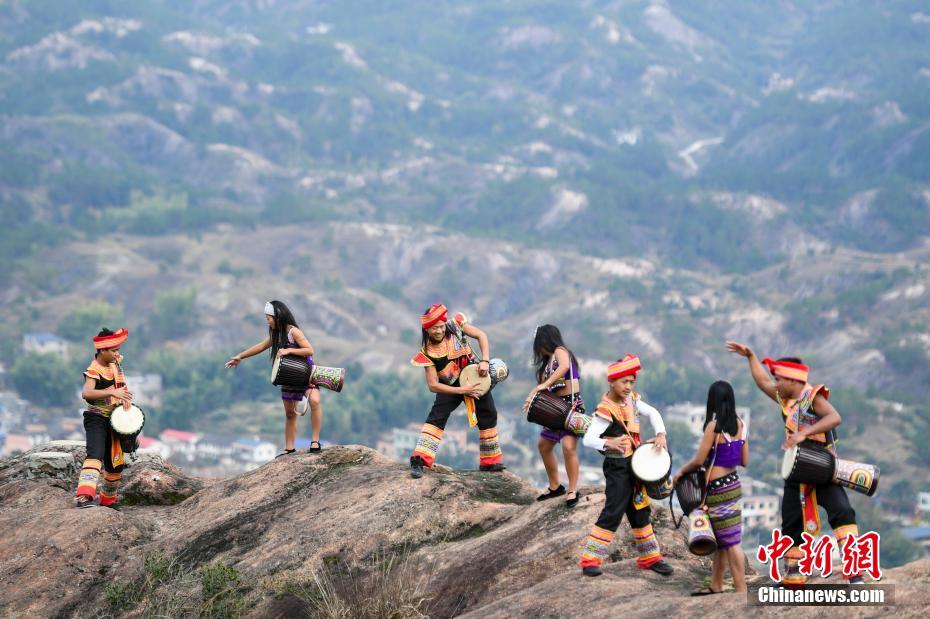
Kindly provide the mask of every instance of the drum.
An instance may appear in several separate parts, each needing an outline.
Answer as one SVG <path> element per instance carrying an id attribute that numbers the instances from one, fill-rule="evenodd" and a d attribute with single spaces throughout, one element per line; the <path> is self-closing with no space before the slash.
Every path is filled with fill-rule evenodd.
<path id="1" fill-rule="evenodd" d="M 592 420 L 591 416 L 588 415 L 576 410 L 570 410 L 565 421 L 565 429 L 573 433 L 577 436 L 584 436 Z"/>
<path id="2" fill-rule="evenodd" d="M 689 516 L 689 531 L 688 548 L 691 553 L 700 556 L 706 556 L 714 553 L 717 549 L 717 545 L 708 514 L 702 509 L 700 510 L 694 510 Z"/>
<path id="3" fill-rule="evenodd" d="M 835 458 L 833 454 L 823 447 L 804 442 L 790 448 L 784 454 L 781 473 L 784 480 L 793 483 L 801 483 L 819 485 L 832 482 L 834 478 L 835 464 Z"/>
<path id="4" fill-rule="evenodd" d="M 120 405 L 111 412 L 110 418 L 110 426 L 112 430 L 116 435 L 120 442 L 122 450 L 127 453 L 134 453 L 138 447 L 137 437 L 141 432 L 144 425 L 145 418 L 143 410 L 136 405 L 132 405 L 127 409 Z"/>
<path id="5" fill-rule="evenodd" d="M 702 469 L 683 475 L 675 486 L 674 491 L 677 497 L 683 513 L 687 515 L 702 504 L 705 484 L 705 471 Z"/>
<path id="6" fill-rule="evenodd" d="M 477 385 L 482 388 L 481 398 L 490 391 L 492 384 L 490 373 L 483 377 L 478 374 L 478 364 L 471 364 L 462 369 L 458 379 L 461 386 L 468 386 Z"/>
<path id="7" fill-rule="evenodd" d="M 555 430 L 567 430 L 567 423 L 571 409 L 571 404 L 558 397 L 546 391 L 539 391 L 534 396 L 527 410 L 527 421 Z M 587 422 L 590 423 L 590 417 Z"/>
<path id="8" fill-rule="evenodd" d="M 322 387 L 335 392 L 340 392 L 343 387 L 346 372 L 344 368 L 328 367 L 327 366 L 313 365 L 309 379 L 309 383 L 319 387 Z"/>
<path id="9" fill-rule="evenodd" d="M 491 388 L 504 381 L 509 375 L 509 370 L 504 361 L 498 358 L 492 358 L 489 362 L 489 375 L 491 379 Z"/>
<path id="10" fill-rule="evenodd" d="M 302 356 L 286 355 L 284 356 L 275 358 L 272 367 L 270 380 L 273 385 L 292 387 L 307 387 L 311 376 L 313 372 L 314 365 Z"/>
<path id="11" fill-rule="evenodd" d="M 656 451 L 652 440 L 642 444 L 634 451 L 631 462 L 631 467 L 635 476 L 644 484 L 647 495 L 656 500 L 661 500 L 669 497 L 673 489 L 670 478 L 672 464 L 671 457 L 667 449 Z"/>
<path id="12" fill-rule="evenodd" d="M 839 485 L 864 494 L 870 497 L 877 491 L 880 474 L 879 466 L 847 460 L 837 458 L 833 482 Z"/>

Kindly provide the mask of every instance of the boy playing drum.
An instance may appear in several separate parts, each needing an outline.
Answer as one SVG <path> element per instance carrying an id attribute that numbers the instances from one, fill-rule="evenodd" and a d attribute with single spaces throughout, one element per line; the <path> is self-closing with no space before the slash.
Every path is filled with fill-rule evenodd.
<path id="1" fill-rule="evenodd" d="M 641 366 L 639 357 L 630 354 L 608 366 L 607 374 L 610 390 L 602 397 L 583 440 L 585 446 L 597 449 L 605 456 L 603 466 L 606 483 L 606 503 L 586 541 L 580 563 L 583 573 L 588 576 L 598 576 L 602 573 L 600 566 L 608 555 L 609 546 L 625 512 L 629 520 L 638 554 L 637 565 L 642 569 L 649 569 L 666 576 L 672 574 L 673 568 L 663 560 L 650 520 L 649 499 L 641 482 L 634 477 L 631 465 L 633 450 L 641 444 L 639 421 L 639 414 L 647 415 L 656 434 L 654 449 L 659 450 L 667 448 L 664 423 L 658 411 L 641 400 L 632 389 Z"/>
<path id="2" fill-rule="evenodd" d="M 117 489 L 125 463 L 120 441 L 114 436 L 110 428 L 109 417 L 113 410 L 121 404 L 129 408 L 133 394 L 127 389 L 120 365 L 121 357 L 119 350 L 128 337 L 128 330 L 122 328 L 114 332 L 103 328 L 93 340 L 96 351 L 94 359 L 84 372 L 85 381 L 81 397 L 89 404 L 83 415 L 86 438 L 86 456 L 79 475 L 76 503 L 77 508 L 86 508 L 95 506 L 94 499 L 97 494 L 99 477 L 103 468 L 103 482 L 99 490 L 99 505 L 116 509 Z"/>

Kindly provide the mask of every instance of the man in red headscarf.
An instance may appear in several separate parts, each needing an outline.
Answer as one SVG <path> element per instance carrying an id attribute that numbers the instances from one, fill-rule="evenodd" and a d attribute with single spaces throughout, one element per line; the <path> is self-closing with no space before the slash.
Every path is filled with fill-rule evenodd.
<path id="1" fill-rule="evenodd" d="M 77 491 L 76 506 L 82 508 L 92 507 L 98 491 L 99 477 L 103 474 L 103 483 L 99 485 L 99 505 L 116 509 L 117 489 L 125 463 L 120 441 L 112 435 L 109 418 L 118 405 L 130 406 L 133 394 L 127 389 L 121 367 L 120 347 L 128 337 L 128 329 L 114 331 L 103 329 L 93 339 L 96 353 L 93 360 L 84 372 L 85 381 L 82 396 L 89 406 L 83 415 L 86 438 L 86 457 L 79 475 Z"/>
<path id="2" fill-rule="evenodd" d="M 759 389 L 779 405 L 785 426 L 786 438 L 782 448 L 789 449 L 803 442 L 807 442 L 826 448 L 835 454 L 835 428 L 841 424 L 840 414 L 829 402 L 829 389 L 823 384 L 812 386 L 808 381 L 810 368 L 798 358 L 786 357 L 779 359 L 766 358 L 760 361 L 750 347 L 744 344 L 729 341 L 725 344 L 729 351 L 747 358 L 752 376 Z M 806 583 L 806 576 L 800 573 L 799 562 L 804 555 L 799 546 L 803 543 L 802 531 L 817 537 L 821 527 L 818 504 L 826 509 L 831 527 L 841 548 L 858 534 L 855 513 L 843 488 L 833 483 L 814 485 L 786 481 L 782 503 L 782 532 L 793 539 L 795 545 L 786 553 L 787 572 L 782 582 L 787 586 L 801 586 Z M 864 580 L 860 573 L 849 578 L 849 583 L 860 584 Z M 765 366 L 772 375 L 770 379 Z"/>
<path id="3" fill-rule="evenodd" d="M 412 478 L 422 478 L 424 467 L 432 467 L 438 451 L 446 423 L 452 412 L 464 401 L 470 414 L 470 423 L 479 428 L 479 468 L 483 471 L 504 471 L 497 429 L 497 411 L 490 391 L 482 395 L 481 386 L 463 386 L 459 384 L 459 375 L 466 366 L 477 363 L 479 376 L 488 376 L 490 352 L 487 336 L 483 331 L 468 323 L 464 315 L 457 313 L 448 321 L 446 306 L 434 303 L 421 317 L 422 347 L 412 361 L 413 365 L 424 368 L 427 385 L 430 391 L 436 394 L 434 404 L 424 424 L 410 460 Z M 465 336 L 478 340 L 481 356 L 480 360 L 476 357 Z"/>
<path id="4" fill-rule="evenodd" d="M 601 576 L 601 564 L 606 560 L 612 540 L 624 514 L 629 521 L 638 555 L 636 560 L 638 568 L 651 570 L 666 576 L 672 574 L 673 568 L 663 560 L 651 522 L 649 499 L 641 482 L 634 476 L 631 463 L 633 452 L 641 444 L 640 415 L 646 415 L 656 433 L 655 450 L 667 449 L 665 427 L 659 412 L 643 401 L 633 389 L 641 364 L 637 356 L 628 354 L 608 367 L 607 378 L 610 388 L 603 396 L 584 435 L 583 444 L 599 450 L 604 455 L 603 470 L 605 477 L 605 505 L 586 540 L 580 562 L 583 574 L 587 576 Z"/>

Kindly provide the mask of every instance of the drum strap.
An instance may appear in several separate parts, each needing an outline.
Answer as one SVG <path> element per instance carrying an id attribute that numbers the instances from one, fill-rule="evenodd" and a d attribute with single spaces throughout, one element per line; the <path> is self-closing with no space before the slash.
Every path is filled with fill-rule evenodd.
<path id="1" fill-rule="evenodd" d="M 111 463 L 114 468 L 125 466 L 125 456 L 119 438 L 113 430 L 111 425 L 109 429 L 111 442 Z M 118 362 L 114 362 L 110 366 L 114 382 L 114 387 L 118 388 L 126 386 L 124 381 L 118 380 L 121 372 L 121 367 Z M 122 402 L 118 401 L 117 407 L 122 406 Z"/>
<path id="2" fill-rule="evenodd" d="M 571 387 L 571 405 L 573 411 L 575 407 L 575 396 L 574 381 L 574 377 L 572 369 L 571 356 L 569 358 L 569 372 L 568 370 L 570 389 Z"/>
<path id="3" fill-rule="evenodd" d="M 711 465 L 707 470 L 707 474 L 705 476 L 705 485 L 702 494 L 702 501 L 699 507 L 699 509 L 705 506 L 710 480 L 710 473 L 715 465 L 717 452 L 717 443 L 721 434 L 720 432 L 715 432 L 714 437 L 713 446 L 714 454 Z"/>
<path id="4" fill-rule="evenodd" d="M 645 490 L 645 485 L 638 479 L 634 481 L 634 493 L 632 499 L 633 505 L 635 509 L 643 509 L 649 505 L 649 498 Z M 626 425 L 622 418 L 616 418 L 620 423 L 624 430 L 630 438 L 634 450 L 639 447 L 635 438 Z"/>
<path id="5" fill-rule="evenodd" d="M 569 366 L 567 374 L 571 391 L 571 410 L 574 410 L 576 403 L 576 392 L 574 388 L 574 382 L 575 378 L 571 361 L 571 356 L 569 356 Z M 552 372 L 552 366 L 555 359 L 555 355 L 554 352 L 548 363 L 546 370 L 549 376 Z"/>
<path id="6" fill-rule="evenodd" d="M 707 493 L 710 481 L 709 477 L 716 460 L 716 453 L 717 442 L 720 436 L 720 432 L 715 432 L 713 443 L 714 456 L 710 467 L 706 469 L 705 482 L 702 494 L 702 499 L 700 505 L 696 509 L 703 509 L 706 503 Z M 669 497 L 669 508 L 671 515 L 672 521 L 677 529 L 684 520 L 686 514 L 683 513 L 681 518 L 676 523 L 672 501 L 675 493 L 674 486 L 672 493 Z"/>
<path id="7" fill-rule="evenodd" d="M 474 399 L 470 396 L 463 396 L 465 405 L 467 418 L 468 419 L 469 427 L 475 427 L 478 422 L 476 411 L 476 404 Z"/>

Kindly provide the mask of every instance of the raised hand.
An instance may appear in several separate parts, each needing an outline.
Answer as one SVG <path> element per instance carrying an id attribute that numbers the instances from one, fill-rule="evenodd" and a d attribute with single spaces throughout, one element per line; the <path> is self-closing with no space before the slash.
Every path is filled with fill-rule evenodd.
<path id="1" fill-rule="evenodd" d="M 726 346 L 727 350 L 734 353 L 744 357 L 749 358 L 753 353 L 752 349 L 747 345 L 733 341 L 727 341 Z"/>

